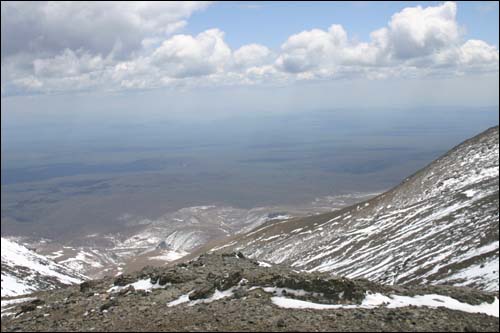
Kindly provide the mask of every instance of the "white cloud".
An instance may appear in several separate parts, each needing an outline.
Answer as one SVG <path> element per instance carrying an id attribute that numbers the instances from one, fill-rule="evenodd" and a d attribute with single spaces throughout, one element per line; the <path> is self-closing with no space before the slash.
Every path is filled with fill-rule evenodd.
<path id="1" fill-rule="evenodd" d="M 28 76 L 30 77 L 21 78 L 14 81 L 14 84 L 20 87 L 26 88 L 28 90 L 36 90 L 42 87 L 43 83 L 35 77 L 33 76 Z"/>
<path id="2" fill-rule="evenodd" d="M 447 68 L 454 71 L 457 75 L 462 75 L 465 73 L 487 73 L 498 72 L 499 68 L 499 53 L 497 48 L 486 43 L 486 42 L 479 40 L 467 40 L 466 42 L 459 46 L 443 50 L 432 56 L 432 62 L 435 66 Z"/>
<path id="3" fill-rule="evenodd" d="M 282 46 L 282 52 L 276 62 L 277 67 L 283 71 L 296 74 L 299 79 L 322 79 L 330 77 L 363 76 L 372 79 L 392 77 L 412 77 L 430 75 L 444 75 L 444 68 L 448 66 L 448 71 L 455 74 L 480 68 L 498 71 L 498 49 L 482 41 L 470 40 L 464 42 L 461 37 L 459 25 L 456 21 L 456 3 L 447 2 L 440 5 L 423 8 L 421 6 L 406 8 L 392 16 L 387 26 L 371 32 L 369 42 L 360 42 L 349 40 L 344 29 L 338 25 L 332 25 L 328 31 L 317 29 L 306 31 L 290 36 Z"/>
<path id="4" fill-rule="evenodd" d="M 195 37 L 188 35 L 177 35 L 163 42 L 160 47 L 155 50 L 151 57 L 152 63 L 173 77 L 182 77 L 201 76 L 223 71 L 224 66 L 231 57 L 231 50 L 224 41 L 224 33 L 217 29 L 210 29 L 199 34 Z"/>
<path id="5" fill-rule="evenodd" d="M 40 59 L 36 59 L 33 61 L 34 73 L 37 76 L 47 77 L 62 76 L 73 76 L 95 71 L 99 71 L 103 69 L 106 62 L 100 55 L 91 55 L 88 53 L 80 51 L 75 52 L 67 48 L 63 53 L 52 58 Z"/>
<path id="6" fill-rule="evenodd" d="M 113 2 L 105 1 L 97 3 L 87 2 L 82 2 L 42 1 L 44 2 L 1 2 L 1 18 L 2 24 L 1 39 L 2 57 L 23 52 L 47 52 L 51 54 L 56 54 L 67 48 L 75 50 L 82 49 L 94 53 L 108 54 L 116 45 L 120 45 L 120 51 L 123 56 L 140 47 L 142 39 L 154 36 L 164 37 L 183 27 L 186 23 L 186 19 L 194 12 L 208 6 L 210 2 L 195 2 L 191 1 L 179 2 L 166 1 L 162 2 L 135 2 L 123 1 Z"/>
<path id="7" fill-rule="evenodd" d="M 17 23 L 12 26 L 22 27 L 35 19 L 37 27 L 43 26 L 40 36 L 49 36 L 30 42 L 35 51 L 31 54 L 26 52 L 31 46 L 25 44 L 20 52 L 2 58 L 2 94 L 37 91 L 42 92 L 70 91 L 82 89 L 92 90 L 150 89 L 167 86 L 260 85 L 285 85 L 302 80 L 324 80 L 366 78 L 373 80 L 392 78 L 421 78 L 429 76 L 455 76 L 470 73 L 498 73 L 498 48 L 480 40 L 464 40 L 456 19 L 456 4 L 449 2 L 436 6 L 407 8 L 393 15 L 386 26 L 372 32 L 368 41 L 351 40 L 342 25 L 332 24 L 328 30 L 314 29 L 291 35 L 276 51 L 259 44 L 249 44 L 232 51 L 224 39 L 224 32 L 218 29 L 210 29 L 195 35 L 180 34 L 168 35 L 185 24 L 184 18 L 207 5 L 194 3 L 179 5 L 129 4 L 123 2 L 124 10 L 116 14 L 117 6 L 107 3 L 110 13 L 107 18 L 97 17 L 93 27 L 88 15 L 103 14 L 85 3 L 72 8 L 61 4 L 46 4 L 23 7 L 23 15 L 14 12 L 15 6 L 8 8 L 13 17 L 22 17 L 23 24 Z M 71 31 L 50 33 L 48 27 L 66 29 L 67 23 L 61 16 L 76 14 L 72 28 L 77 37 L 73 36 Z M 61 37 L 61 42 L 49 51 L 37 49 L 40 45 L 51 48 L 51 41 Z M 50 18 L 49 22 L 39 23 L 33 16 L 41 12 L 44 19 Z M 131 28 L 137 28 L 139 35 L 126 36 Z M 125 29 L 113 37 L 109 37 L 120 25 Z M 111 42 L 112 46 L 99 47 L 96 43 Z M 29 41 L 32 28 L 26 28 Z M 2 28 L 4 25 L 4 15 L 2 11 Z M 109 31 L 103 24 L 110 24 Z"/>
<path id="8" fill-rule="evenodd" d="M 290 36 L 286 42 L 281 46 L 282 53 L 277 60 L 276 65 L 285 71 L 293 73 L 298 73 L 315 69 L 324 66 L 332 66 L 339 61 L 342 56 L 342 50 L 346 47 L 347 41 L 347 35 L 344 29 L 339 25 L 332 25 L 327 32 L 319 29 L 315 29 Z"/>
<path id="9" fill-rule="evenodd" d="M 459 63 L 468 65 L 469 64 L 483 64 L 496 63 L 498 66 L 499 58 L 499 53 L 497 48 L 486 43 L 486 42 L 479 40 L 469 40 L 460 47 L 459 58 Z"/>
<path id="10" fill-rule="evenodd" d="M 270 61 L 271 52 L 268 48 L 262 45 L 256 44 L 248 44 L 250 45 L 245 45 L 236 50 L 233 55 L 235 65 L 238 67 L 245 68 L 262 65 Z"/>
<path id="11" fill-rule="evenodd" d="M 459 41 L 459 32 L 458 25 L 456 21 L 456 4 L 453 2 L 447 2 L 439 6 L 423 8 L 421 6 L 406 8 L 392 16 L 387 32 L 391 51 L 396 59 L 405 59 L 428 55 L 437 51 L 455 44 Z"/>

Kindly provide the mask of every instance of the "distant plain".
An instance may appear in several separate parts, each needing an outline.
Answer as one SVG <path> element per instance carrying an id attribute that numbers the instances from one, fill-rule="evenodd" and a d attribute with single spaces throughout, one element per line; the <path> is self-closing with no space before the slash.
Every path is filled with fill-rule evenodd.
<path id="1" fill-rule="evenodd" d="M 201 205 L 223 205 L 242 208 L 288 204 L 303 204 L 328 195 L 382 191 L 395 185 L 460 142 L 498 123 L 498 107 L 459 108 L 390 109 L 381 111 L 338 109 L 283 113 L 271 112 L 237 113 L 216 117 L 162 117 L 158 119 L 119 119 L 71 118 L 72 122 L 54 121 L 49 116 L 23 121 L 7 115 L 2 115 L 2 134 L 1 207 L 2 235 L 34 235 L 51 238 L 70 238 L 97 232 L 117 232 L 123 227 L 124 216 L 136 216 L 152 219 L 180 208 Z"/>

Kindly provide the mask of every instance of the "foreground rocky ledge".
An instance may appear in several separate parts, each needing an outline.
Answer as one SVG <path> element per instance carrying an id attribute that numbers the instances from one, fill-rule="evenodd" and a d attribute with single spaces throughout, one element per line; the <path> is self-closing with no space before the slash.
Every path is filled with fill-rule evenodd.
<path id="1" fill-rule="evenodd" d="M 469 289 L 444 286 L 386 286 L 363 280 L 353 280 L 316 273 L 312 274 L 294 271 L 284 266 L 267 264 L 248 259 L 237 253 L 203 255 L 190 262 L 164 268 L 146 268 L 134 274 L 85 282 L 79 285 L 52 291 L 39 292 L 19 299 L 2 299 L 2 331 L 243 331 L 468 331 L 498 331 L 498 295 Z"/>

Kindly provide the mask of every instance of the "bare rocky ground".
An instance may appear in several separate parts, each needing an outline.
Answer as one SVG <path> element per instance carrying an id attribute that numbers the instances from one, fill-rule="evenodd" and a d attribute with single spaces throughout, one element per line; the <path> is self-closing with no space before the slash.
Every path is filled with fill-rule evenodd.
<path id="1" fill-rule="evenodd" d="M 448 286 L 388 286 L 362 279 L 351 280 L 322 273 L 307 273 L 294 271 L 282 265 L 269 266 L 245 257 L 239 253 L 205 254 L 187 263 L 181 263 L 171 267 L 148 267 L 133 274 L 91 281 L 57 290 L 33 293 L 27 301 L 7 306 L 2 305 L 2 331 L 499 331 L 499 318 L 480 313 L 469 313 L 441 307 L 436 308 L 411 306 L 395 308 L 389 308 L 383 305 L 374 308 L 288 309 L 277 306 L 273 301 L 273 297 L 277 296 L 323 304 L 359 305 L 368 293 L 409 296 L 435 294 L 451 297 L 461 302 L 473 305 L 493 302 L 498 294 Z M 141 290 L 141 284 L 150 286 L 150 290 Z M 274 292 L 263 288 L 274 288 Z M 2 303 L 9 300 L 3 298 Z"/>

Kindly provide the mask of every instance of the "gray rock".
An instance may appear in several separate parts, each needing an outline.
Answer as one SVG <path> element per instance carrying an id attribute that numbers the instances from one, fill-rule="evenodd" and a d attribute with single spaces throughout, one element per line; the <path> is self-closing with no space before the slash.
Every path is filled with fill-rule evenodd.
<path id="1" fill-rule="evenodd" d="M 113 299 L 101 305 L 99 309 L 101 312 L 105 310 L 107 310 L 112 307 L 117 306 L 118 303 L 117 303 L 116 299 Z"/>
<path id="2" fill-rule="evenodd" d="M 189 299 L 191 300 L 195 300 L 205 298 L 207 298 L 213 294 L 215 290 L 215 286 L 212 284 L 210 284 L 196 289 L 189 295 Z"/>
<path id="3" fill-rule="evenodd" d="M 217 288 L 222 291 L 226 290 L 232 287 L 237 285 L 238 283 L 242 278 L 242 274 L 238 271 L 239 272 L 234 272 L 230 273 L 227 277 L 221 279 L 216 282 Z"/>
<path id="4" fill-rule="evenodd" d="M 128 284 L 135 282 L 135 280 L 132 276 L 128 275 L 121 275 L 115 279 L 113 283 L 116 286 L 125 286 Z"/>

